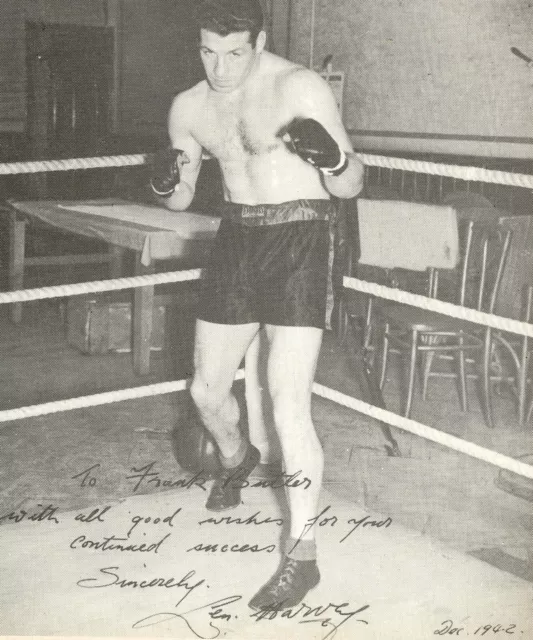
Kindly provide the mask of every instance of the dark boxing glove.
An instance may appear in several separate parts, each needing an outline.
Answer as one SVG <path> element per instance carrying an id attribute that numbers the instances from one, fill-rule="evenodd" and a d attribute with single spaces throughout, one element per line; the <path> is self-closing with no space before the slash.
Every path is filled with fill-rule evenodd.
<path id="1" fill-rule="evenodd" d="M 155 194 L 161 197 L 170 197 L 174 192 L 176 187 L 180 181 L 180 168 L 177 160 L 184 155 L 184 152 L 178 149 L 167 149 L 156 152 L 153 156 L 151 164 L 151 175 L 150 184 L 152 189 Z"/>
<path id="2" fill-rule="evenodd" d="M 290 137 L 293 149 L 302 159 L 319 169 L 327 175 L 339 176 L 348 167 L 348 160 L 336 142 L 323 126 L 317 120 L 309 119 L 295 119 L 287 128 L 287 133 Z"/>

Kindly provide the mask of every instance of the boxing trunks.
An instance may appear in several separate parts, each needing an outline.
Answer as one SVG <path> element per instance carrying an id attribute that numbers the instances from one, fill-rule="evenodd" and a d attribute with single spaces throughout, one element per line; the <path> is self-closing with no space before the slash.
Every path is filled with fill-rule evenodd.
<path id="1" fill-rule="evenodd" d="M 329 327 L 328 318 L 332 307 L 331 271 L 332 223 L 335 217 L 335 206 L 328 200 L 300 200 L 276 204 L 248 205 L 224 203 L 221 212 L 221 222 L 207 266 L 203 273 L 198 319 L 219 324 L 240 324 L 255 323 L 285 326 L 307 326 L 321 328 Z"/>

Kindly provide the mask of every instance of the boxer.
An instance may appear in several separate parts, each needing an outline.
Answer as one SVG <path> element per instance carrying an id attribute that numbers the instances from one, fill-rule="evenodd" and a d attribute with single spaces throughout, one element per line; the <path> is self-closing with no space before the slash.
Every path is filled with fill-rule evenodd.
<path id="1" fill-rule="evenodd" d="M 239 408 L 231 390 L 236 370 L 261 326 L 269 340 L 268 383 L 286 474 L 298 473 L 310 482 L 287 491 L 291 519 L 290 534 L 277 571 L 248 603 L 254 609 L 294 607 L 320 580 L 313 529 L 305 525 L 317 515 L 323 468 L 323 454 L 311 417 L 311 393 L 325 322 L 328 272 L 329 228 L 335 210 L 330 197 L 352 198 L 362 189 L 363 168 L 353 152 L 328 84 L 316 73 L 266 51 L 260 0 L 198 0 L 195 15 L 205 79 L 175 98 L 169 114 L 169 133 L 172 148 L 157 155 L 150 184 L 161 203 L 174 210 L 186 210 L 193 198 L 204 149 L 221 164 L 225 201 L 220 214 L 222 220 L 203 278 L 195 341 L 195 369 L 191 393 L 203 422 L 219 446 L 222 471 L 212 487 L 205 507 L 216 512 L 233 508 L 241 503 L 239 484 L 231 482 L 231 477 L 247 478 L 259 460 L 259 451 L 244 438 L 239 428 Z"/>

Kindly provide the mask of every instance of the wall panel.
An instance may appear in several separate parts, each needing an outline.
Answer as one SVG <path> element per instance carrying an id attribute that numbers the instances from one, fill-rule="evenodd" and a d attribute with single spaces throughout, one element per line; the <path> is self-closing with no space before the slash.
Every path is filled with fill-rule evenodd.
<path id="1" fill-rule="evenodd" d="M 390 135 L 396 132 L 474 138 L 512 138 L 523 144 L 525 138 L 533 138 L 533 70 L 510 53 L 510 46 L 518 47 L 533 57 L 533 4 L 528 0 L 335 0 L 293 0 L 290 58 L 309 65 L 312 6 L 315 1 L 314 60 L 317 65 L 329 54 L 334 54 L 334 67 L 346 70 L 345 119 L 347 127 L 362 132 Z"/>

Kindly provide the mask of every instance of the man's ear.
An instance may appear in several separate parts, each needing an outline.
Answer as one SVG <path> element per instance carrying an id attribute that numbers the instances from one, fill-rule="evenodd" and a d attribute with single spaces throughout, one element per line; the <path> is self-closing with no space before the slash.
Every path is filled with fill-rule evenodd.
<path id="1" fill-rule="evenodd" d="M 256 45 L 256 49 L 258 53 L 261 53 L 264 49 L 266 45 L 267 37 L 267 33 L 263 30 L 261 31 L 260 31 L 257 37 Z"/>

